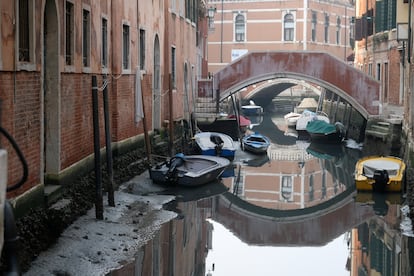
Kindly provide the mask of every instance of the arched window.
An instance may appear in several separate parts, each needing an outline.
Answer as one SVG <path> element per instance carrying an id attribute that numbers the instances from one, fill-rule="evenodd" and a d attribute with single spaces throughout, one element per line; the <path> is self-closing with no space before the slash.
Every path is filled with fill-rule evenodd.
<path id="1" fill-rule="evenodd" d="M 341 19 L 338 15 L 337 19 L 336 34 L 336 44 L 338 45 L 340 44 L 340 40 L 341 24 Z"/>
<path id="2" fill-rule="evenodd" d="M 324 42 L 327 43 L 329 42 L 329 16 L 326 12 L 325 14 L 324 31 Z"/>
<path id="3" fill-rule="evenodd" d="M 241 42 L 245 41 L 245 19 L 244 15 L 240 14 L 238 14 L 235 18 L 235 39 L 237 42 Z"/>
<path id="4" fill-rule="evenodd" d="M 293 15 L 289 13 L 284 16 L 284 41 L 293 41 L 294 39 L 294 19 Z"/>

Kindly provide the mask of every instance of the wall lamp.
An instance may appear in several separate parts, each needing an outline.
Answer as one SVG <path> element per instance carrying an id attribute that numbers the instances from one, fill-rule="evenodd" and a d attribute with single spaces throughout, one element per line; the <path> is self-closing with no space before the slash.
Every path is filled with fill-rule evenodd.
<path id="1" fill-rule="evenodd" d="M 397 41 L 402 43 L 398 48 L 398 49 L 400 52 L 400 61 L 404 67 L 405 64 L 405 48 L 406 48 L 405 44 L 409 37 L 409 28 L 408 23 L 397 23 Z"/>

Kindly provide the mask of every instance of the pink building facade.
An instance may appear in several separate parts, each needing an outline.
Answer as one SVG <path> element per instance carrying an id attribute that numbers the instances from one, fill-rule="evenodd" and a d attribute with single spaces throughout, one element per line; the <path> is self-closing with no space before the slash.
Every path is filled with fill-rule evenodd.
<path id="1" fill-rule="evenodd" d="M 208 57 L 209 63 L 209 72 L 214 73 L 245 53 L 255 51 L 314 51 L 327 52 L 345 61 L 352 55 L 353 51 L 350 44 L 350 20 L 355 14 L 354 6 L 348 1 L 262 1 L 209 0 L 206 7 L 214 12 L 214 17 L 210 18 L 209 25 Z"/>

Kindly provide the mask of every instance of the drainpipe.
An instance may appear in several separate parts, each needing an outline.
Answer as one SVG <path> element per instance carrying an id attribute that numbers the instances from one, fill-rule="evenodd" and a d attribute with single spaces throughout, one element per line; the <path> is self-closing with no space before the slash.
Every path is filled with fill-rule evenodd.
<path id="1" fill-rule="evenodd" d="M 18 8 L 18 1 L 14 1 L 15 5 L 15 15 L 12 21 L 13 26 L 14 40 L 14 44 L 13 63 L 13 83 L 14 81 L 13 90 L 13 103 L 17 102 L 16 101 L 16 84 L 17 64 L 17 60 L 18 46 L 17 39 L 16 24 Z"/>
<path id="2" fill-rule="evenodd" d="M 223 27 L 224 13 L 223 15 L 224 9 L 224 0 L 222 0 L 221 3 L 221 36 L 220 53 L 220 63 L 223 63 Z"/>
<path id="3" fill-rule="evenodd" d="M 308 24 L 307 20 L 308 16 L 308 0 L 303 0 L 304 6 L 304 24 L 303 29 L 304 27 L 303 36 L 303 50 L 306 51 L 307 49 L 307 28 Z"/>

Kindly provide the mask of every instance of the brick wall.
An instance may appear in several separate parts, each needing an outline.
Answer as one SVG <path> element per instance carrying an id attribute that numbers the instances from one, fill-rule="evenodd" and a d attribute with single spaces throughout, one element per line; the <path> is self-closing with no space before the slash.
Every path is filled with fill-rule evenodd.
<path id="1" fill-rule="evenodd" d="M 39 183 L 40 179 L 40 153 L 41 149 L 40 124 L 41 120 L 40 107 L 40 76 L 38 72 L 22 72 L 15 75 L 12 73 L 6 73 L 0 74 L 0 98 L 1 102 L 0 124 L 14 139 L 24 156 L 29 167 L 29 176 L 24 186 L 18 191 L 9 194 L 8 197 L 25 191 Z M 8 152 L 8 164 L 9 168 L 8 179 L 8 186 L 14 185 L 21 179 L 23 171 L 21 163 L 19 159 L 11 145 L 2 134 L 0 137 L 0 147 L 5 148 Z"/>
<path id="2" fill-rule="evenodd" d="M 388 99 L 384 99 L 390 104 L 394 104 L 398 105 L 401 104 L 403 99 L 400 100 L 400 55 L 398 50 L 397 49 L 393 49 L 389 51 L 389 64 L 388 62 L 389 70 Z"/>

